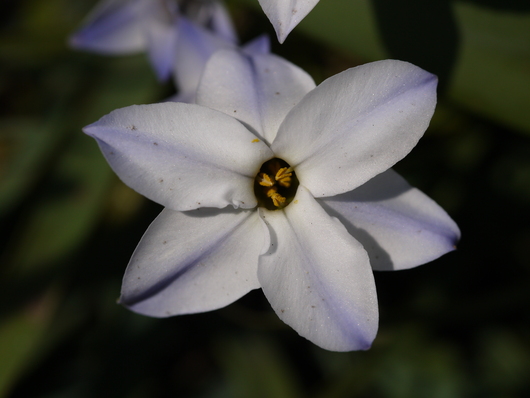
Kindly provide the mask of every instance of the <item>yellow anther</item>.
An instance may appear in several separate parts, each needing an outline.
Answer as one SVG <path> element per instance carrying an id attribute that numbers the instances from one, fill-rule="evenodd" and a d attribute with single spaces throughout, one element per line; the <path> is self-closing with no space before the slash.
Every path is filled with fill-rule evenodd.
<path id="1" fill-rule="evenodd" d="M 274 206 L 279 207 L 286 201 L 286 198 L 277 193 L 277 189 L 274 187 L 270 189 L 269 189 L 267 193 L 267 195 L 273 202 Z"/>
<path id="2" fill-rule="evenodd" d="M 259 183 L 261 185 L 267 187 L 271 187 L 275 185 L 275 183 L 268 175 L 264 173 L 260 173 L 259 178 L 260 178 Z"/>
<path id="3" fill-rule="evenodd" d="M 278 158 L 273 158 L 263 163 L 254 180 L 254 192 L 259 206 L 268 210 L 281 210 L 285 208 L 289 205 L 295 196 L 299 183 L 296 173 L 290 165 L 282 159 Z"/>
<path id="4" fill-rule="evenodd" d="M 290 167 L 283 167 L 278 170 L 275 176 L 275 180 L 279 182 L 277 183 L 282 186 L 287 188 L 290 187 L 291 183 L 291 178 L 293 169 Z"/>

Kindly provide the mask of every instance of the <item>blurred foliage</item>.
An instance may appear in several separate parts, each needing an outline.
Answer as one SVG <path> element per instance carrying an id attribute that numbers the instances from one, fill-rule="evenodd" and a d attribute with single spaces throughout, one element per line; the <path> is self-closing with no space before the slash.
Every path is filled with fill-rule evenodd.
<path id="1" fill-rule="evenodd" d="M 157 320 L 133 314 L 115 304 L 123 271 L 137 242 L 160 208 L 128 189 L 112 174 L 94 142 L 81 133 L 81 128 L 112 110 L 135 103 L 153 103 L 171 94 L 171 85 L 159 85 L 144 56 L 106 57 L 68 50 L 65 40 L 95 3 L 91 0 L 6 0 L 0 4 L 0 208 L 2 238 L 0 243 L 0 397 L 238 397 L 393 398 L 524 397 L 530 395 L 529 293 L 530 277 L 530 111 L 530 8 L 527 1 L 322 0 L 282 46 L 274 42 L 273 50 L 309 71 L 317 81 L 359 63 L 391 56 L 412 61 L 440 75 L 443 93 L 429 131 L 397 170 L 446 208 L 460 226 L 464 236 L 458 250 L 415 270 L 376 274 L 381 314 L 380 332 L 371 351 L 339 354 L 322 350 L 303 339 L 277 319 L 259 290 L 224 309 L 210 313 Z M 272 29 L 254 0 L 235 0 L 228 3 L 244 42 L 266 30 L 274 38 Z"/>

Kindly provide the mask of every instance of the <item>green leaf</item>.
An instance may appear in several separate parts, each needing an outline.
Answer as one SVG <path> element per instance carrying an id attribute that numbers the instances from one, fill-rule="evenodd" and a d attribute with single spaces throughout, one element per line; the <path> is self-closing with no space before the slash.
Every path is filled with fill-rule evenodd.
<path id="1" fill-rule="evenodd" d="M 37 180 L 44 165 L 49 161 L 61 135 L 56 133 L 55 125 L 36 119 L 5 119 L 0 121 L 0 215 L 4 215 L 19 200 L 24 196 L 32 185 Z"/>
<path id="2" fill-rule="evenodd" d="M 43 188 L 35 199 L 32 206 L 24 216 L 24 221 L 20 223 L 20 231 L 16 236 L 16 240 L 13 244 L 12 263 L 17 266 L 11 270 L 17 274 L 31 272 L 56 262 L 76 247 L 88 234 L 97 221 L 108 191 L 113 175 L 95 143 L 90 138 L 80 133 L 73 137 L 69 147 L 61 156 L 51 174 L 42 184 Z"/>
<path id="3" fill-rule="evenodd" d="M 387 57 L 383 44 L 379 36 L 374 13 L 369 1 L 363 0 L 322 0 L 295 29 L 328 44 L 338 48 L 350 51 L 356 55 L 369 60 L 383 59 Z"/>
<path id="4" fill-rule="evenodd" d="M 294 398 L 302 396 L 298 387 L 294 373 L 282 356 L 280 348 L 272 342 L 258 337 L 236 339 L 232 338 L 221 339 L 221 343 L 218 348 L 218 358 L 225 374 L 228 389 L 227 396 L 238 397 L 259 397 Z"/>
<path id="5" fill-rule="evenodd" d="M 530 15 L 495 11 L 464 3 L 456 3 L 455 8 L 461 31 L 461 43 L 460 58 L 453 75 L 453 80 L 448 94 L 451 99 L 471 110 L 493 119 L 508 126 L 530 133 L 530 113 L 527 108 L 530 101 Z"/>
<path id="6" fill-rule="evenodd" d="M 6 318 L 2 319 L 0 323 L 0 351 L 2 355 L 0 362 L 0 397 L 7 396 L 8 392 L 15 384 L 23 372 L 35 361 L 40 357 L 41 353 L 42 343 L 45 339 L 49 326 L 50 320 L 54 313 L 56 306 L 53 289 L 49 289 L 45 294 L 40 297 L 28 306 Z"/>

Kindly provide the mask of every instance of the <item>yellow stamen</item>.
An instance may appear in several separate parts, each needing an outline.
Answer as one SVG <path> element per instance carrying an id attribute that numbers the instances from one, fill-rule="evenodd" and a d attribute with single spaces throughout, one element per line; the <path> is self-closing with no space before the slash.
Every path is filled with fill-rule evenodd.
<path id="1" fill-rule="evenodd" d="M 273 202 L 274 206 L 279 207 L 286 201 L 286 198 L 277 193 L 277 189 L 274 187 L 269 190 L 268 189 L 267 195 Z"/>
<path id="2" fill-rule="evenodd" d="M 279 182 L 277 183 L 282 186 L 287 188 L 290 187 L 291 182 L 291 178 L 293 169 L 290 167 L 283 167 L 278 170 L 275 176 L 275 180 Z"/>
<path id="3" fill-rule="evenodd" d="M 260 173 L 259 178 L 260 176 L 259 184 L 266 187 L 271 187 L 275 185 L 275 183 L 268 175 L 264 173 Z"/>

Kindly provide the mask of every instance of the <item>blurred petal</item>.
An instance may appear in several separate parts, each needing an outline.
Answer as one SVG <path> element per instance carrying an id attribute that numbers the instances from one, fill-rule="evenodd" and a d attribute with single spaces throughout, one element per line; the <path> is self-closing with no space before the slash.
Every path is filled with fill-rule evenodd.
<path id="1" fill-rule="evenodd" d="M 368 257 L 361 244 L 352 237 L 338 220 L 328 215 L 305 188 L 300 185 L 295 200 L 282 211 L 259 210 L 263 220 L 270 228 L 271 242 L 270 250 L 259 258 L 258 277 L 265 295 L 280 318 L 304 337 L 323 348 L 336 351 L 347 351 L 369 348 L 376 334 L 378 322 L 377 300 L 374 280 Z"/>
<path id="2" fill-rule="evenodd" d="M 269 148 L 237 121 L 217 111 L 195 105 L 168 102 L 160 104 L 133 106 L 114 111 L 93 124 L 85 127 L 84 132 L 95 138 L 111 167 L 126 184 L 150 199 L 174 210 L 189 210 L 201 207 L 224 207 L 231 204 L 235 207 L 251 208 L 257 205 L 253 190 L 254 179 L 262 163 L 274 156 Z"/>
<path id="3" fill-rule="evenodd" d="M 176 55 L 178 32 L 176 25 L 170 25 L 162 23 L 152 23 L 147 30 L 146 34 L 148 42 L 148 52 L 149 58 L 159 80 L 164 81 L 169 78 L 174 67 Z"/>
<path id="4" fill-rule="evenodd" d="M 460 237 L 459 228 L 443 209 L 427 196 L 417 189 L 412 187 L 392 169 L 372 179 L 360 187 L 350 192 L 332 197 L 317 200 L 329 214 L 336 217 L 344 224 L 351 235 L 363 244 L 368 253 L 372 267 L 376 270 L 397 270 L 411 268 L 433 260 L 454 249 Z"/>
<path id="5" fill-rule="evenodd" d="M 178 36 L 176 56 L 176 60 L 174 66 L 174 72 L 176 84 L 180 92 L 185 93 L 196 93 L 198 84 L 204 68 L 208 60 L 216 51 L 226 48 L 235 48 L 234 44 L 219 37 L 207 30 L 197 25 L 182 16 L 178 22 Z"/>
<path id="6" fill-rule="evenodd" d="M 87 50 L 109 54 L 128 54 L 145 50 L 147 43 L 145 35 L 146 21 L 149 11 L 150 3 L 143 0 L 107 0 L 99 3 L 95 9 L 89 15 L 81 28 L 70 37 L 69 44 L 74 48 Z"/>
<path id="7" fill-rule="evenodd" d="M 267 16 L 275 29 L 279 42 L 282 44 L 288 35 L 317 4 L 319 0 L 258 0 L 264 12 Z"/>
<path id="8" fill-rule="evenodd" d="M 427 128 L 435 108 L 437 80 L 435 76 L 411 64 L 401 61 L 385 60 L 356 67 L 329 78 L 311 92 L 287 115 L 271 147 L 277 156 L 295 167 L 300 183 L 310 190 L 315 197 L 330 196 L 351 191 L 392 166 L 410 152 Z"/>
<path id="9" fill-rule="evenodd" d="M 306 72 L 281 58 L 271 54 L 256 54 L 249 56 L 237 51 L 226 51 L 217 52 L 210 60 L 206 66 L 197 93 L 197 103 L 220 111 L 237 118 L 253 129 L 264 139 L 268 142 L 272 142 L 285 116 L 300 100 L 307 93 L 315 87 L 313 80 Z"/>
<path id="10" fill-rule="evenodd" d="M 244 211 L 228 208 L 224 209 L 203 209 L 187 212 L 180 212 L 164 209 L 147 230 L 132 257 L 124 276 L 120 302 L 136 312 L 151 316 L 160 317 L 208 311 L 223 307 L 233 302 L 252 290 L 260 287 L 257 277 L 257 268 L 258 256 L 264 242 L 264 230 L 256 211 Z"/>
<path id="11" fill-rule="evenodd" d="M 214 1 L 208 4 L 211 9 L 211 19 L 209 25 L 212 31 L 218 36 L 224 39 L 233 43 L 238 43 L 238 38 L 236 32 L 231 19 L 224 5 L 219 1 Z"/>
<path id="12" fill-rule="evenodd" d="M 194 83 L 198 84 L 204 65 L 198 65 L 204 57 L 196 57 L 195 60 L 198 64 L 193 66 L 193 58 L 189 58 L 189 51 L 184 62 L 185 64 L 177 67 L 180 72 L 176 76 L 188 76 L 187 82 L 182 82 L 183 89 L 179 89 L 178 93 L 168 98 L 167 101 L 190 103 L 196 103 L 197 86 L 193 86 Z M 246 44 L 242 49 L 243 52 L 249 55 L 258 54 L 265 54 L 270 52 L 270 42 L 267 35 L 262 35 Z M 194 47 L 190 50 L 195 51 L 198 47 Z M 180 57 L 184 57 L 182 53 Z"/>
<path id="13" fill-rule="evenodd" d="M 243 52 L 248 55 L 261 54 L 266 54 L 270 53 L 270 41 L 269 36 L 265 34 L 260 36 L 246 43 L 242 48 Z"/>

